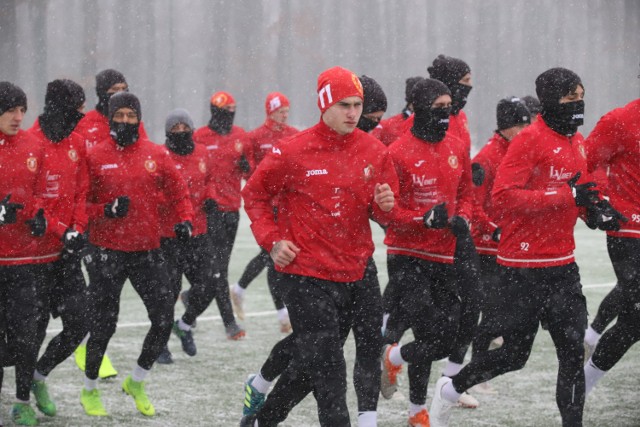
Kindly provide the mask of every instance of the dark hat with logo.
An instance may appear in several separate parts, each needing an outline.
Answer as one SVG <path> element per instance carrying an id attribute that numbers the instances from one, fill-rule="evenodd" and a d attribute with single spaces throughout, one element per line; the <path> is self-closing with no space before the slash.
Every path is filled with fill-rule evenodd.
<path id="1" fill-rule="evenodd" d="M 496 111 L 497 121 L 497 126 L 498 130 L 504 130 L 519 125 L 531 123 L 531 114 L 521 99 L 516 97 L 510 97 L 508 98 L 502 99 L 498 102 Z"/>

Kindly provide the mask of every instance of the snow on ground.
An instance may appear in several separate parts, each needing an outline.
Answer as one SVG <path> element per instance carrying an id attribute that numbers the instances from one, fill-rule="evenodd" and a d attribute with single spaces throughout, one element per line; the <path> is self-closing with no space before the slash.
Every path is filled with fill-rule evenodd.
<path id="1" fill-rule="evenodd" d="M 247 375 L 257 370 L 276 341 L 282 337 L 266 284 L 266 277 L 263 273 L 249 288 L 247 295 L 246 339 L 239 342 L 227 341 L 215 304 L 199 320 L 195 336 L 199 353 L 192 359 L 181 352 L 179 341 L 173 336 L 169 344 L 175 360 L 173 366 L 156 365 L 148 378 L 147 391 L 157 410 L 156 417 L 146 418 L 138 413 L 131 398 L 121 392 L 121 382 L 134 365 L 148 324 L 144 307 L 131 287 L 127 285 L 123 293 L 118 331 L 109 344 L 108 352 L 120 373 L 117 379 L 101 381 L 99 386 L 109 417 L 99 419 L 86 416 L 78 400 L 84 377 L 71 358 L 53 371 L 48 380 L 51 394 L 58 406 L 58 415 L 52 419 L 40 414 L 41 426 L 233 426 L 238 424 L 241 414 L 243 397 L 242 384 Z M 477 410 L 455 409 L 450 426 L 504 427 L 543 426 L 561 426 L 560 418 L 555 401 L 555 386 L 557 367 L 555 352 L 548 334 L 540 330 L 529 362 L 523 370 L 497 378 L 492 383 L 499 395 L 476 395 L 482 404 Z M 584 426 L 640 427 L 640 407 L 637 392 L 640 385 L 640 346 L 636 345 L 602 381 L 587 400 Z M 579 224 L 577 228 L 578 244 L 577 254 L 590 313 L 594 314 L 600 301 L 612 286 L 614 278 L 606 251 L 604 233 L 591 231 Z M 408 402 L 408 381 L 405 374 L 400 389 L 392 400 L 381 399 L 379 405 L 379 427 L 406 426 Z M 230 274 L 231 280 L 237 280 L 249 260 L 259 252 L 249 230 L 247 217 L 243 215 L 237 242 L 233 254 Z M 283 426 L 318 426 L 315 401 L 310 397 L 297 406 Z M 7 369 L 0 403 L 5 425 L 11 425 L 9 413 L 14 394 L 14 369 Z M 380 244 L 375 254 L 382 286 L 387 282 L 384 245 Z M 356 425 L 357 408 L 352 383 L 348 396 L 353 425 Z M 345 347 L 350 379 L 354 355 L 354 344 L 350 339 Z M 443 362 L 436 362 L 432 370 L 431 388 L 443 367 Z M 48 341 L 60 327 L 59 321 L 51 321 Z M 382 242 L 382 232 L 374 225 L 375 242 Z M 175 315 L 182 314 L 183 306 L 178 302 Z M 429 389 L 428 405 L 432 397 Z"/>

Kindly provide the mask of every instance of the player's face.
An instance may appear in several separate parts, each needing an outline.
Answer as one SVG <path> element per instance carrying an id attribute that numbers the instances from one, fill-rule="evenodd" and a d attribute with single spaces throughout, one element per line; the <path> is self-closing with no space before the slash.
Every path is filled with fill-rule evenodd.
<path id="1" fill-rule="evenodd" d="M 190 132 L 192 129 L 187 125 L 183 123 L 178 123 L 172 127 L 170 131 L 171 133 L 175 133 Z"/>
<path id="2" fill-rule="evenodd" d="M 579 101 L 584 99 L 584 89 L 581 85 L 577 85 L 576 89 L 572 92 L 562 97 L 559 102 L 560 104 Z"/>
<path id="3" fill-rule="evenodd" d="M 138 122 L 138 116 L 136 112 L 132 109 L 125 107 L 119 109 L 114 113 L 112 121 L 116 123 L 120 123 L 137 124 Z"/>
<path id="4" fill-rule="evenodd" d="M 107 93 L 112 95 L 113 94 L 120 92 L 125 91 L 128 89 L 128 85 L 125 83 L 117 83 L 113 85 L 107 90 Z"/>
<path id="5" fill-rule="evenodd" d="M 344 135 L 351 133 L 356 127 L 362 113 L 363 101 L 360 97 L 352 96 L 343 99 L 333 105 L 324 112 L 322 116 L 324 123 L 339 134 Z"/>
<path id="6" fill-rule="evenodd" d="M 288 120 L 289 111 L 289 107 L 283 107 L 273 112 L 269 115 L 270 119 L 278 123 L 282 124 L 286 124 Z"/>
<path id="7" fill-rule="evenodd" d="M 18 106 L 10 109 L 4 112 L 0 117 L 0 132 L 4 133 L 5 135 L 12 136 L 17 134 L 19 130 L 25 114 L 27 109 L 23 106 Z"/>

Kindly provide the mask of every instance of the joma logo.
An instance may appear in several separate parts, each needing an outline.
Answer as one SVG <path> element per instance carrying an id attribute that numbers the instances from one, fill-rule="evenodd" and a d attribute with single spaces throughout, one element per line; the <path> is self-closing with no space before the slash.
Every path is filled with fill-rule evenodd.
<path id="1" fill-rule="evenodd" d="M 328 173 L 326 169 L 317 169 L 313 170 L 307 170 L 306 173 L 306 177 L 318 175 L 327 175 Z"/>

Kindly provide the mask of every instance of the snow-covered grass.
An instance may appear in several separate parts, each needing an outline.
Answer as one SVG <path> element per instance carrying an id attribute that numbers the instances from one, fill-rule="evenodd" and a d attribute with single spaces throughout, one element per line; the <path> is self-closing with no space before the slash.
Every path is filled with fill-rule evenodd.
<path id="1" fill-rule="evenodd" d="M 101 381 L 99 385 L 109 417 L 93 418 L 86 416 L 78 401 L 84 377 L 71 358 L 53 371 L 48 380 L 51 394 L 58 406 L 58 416 L 50 418 L 40 415 L 41 426 L 236 426 L 241 416 L 243 395 L 242 384 L 247 375 L 259 368 L 274 343 L 282 337 L 263 273 L 248 289 L 246 305 L 248 315 L 243 324 L 248 332 L 244 341 L 233 342 L 226 339 L 215 304 L 199 320 L 195 335 L 199 353 L 192 359 L 184 354 L 177 339 L 173 336 L 170 343 L 175 362 L 172 366 L 156 365 L 148 378 L 147 391 L 157 410 L 156 417 L 147 418 L 138 413 L 131 398 L 121 393 L 121 382 L 134 365 L 147 329 L 146 313 L 140 299 L 128 284 L 124 290 L 118 330 L 110 343 L 108 352 L 120 373 L 117 379 Z M 529 362 L 523 370 L 497 378 L 492 383 L 499 395 L 477 395 L 482 405 L 476 410 L 456 409 L 451 422 L 451 426 L 560 426 L 560 419 L 555 400 L 555 387 L 557 364 L 554 349 L 548 334 L 540 330 Z M 640 346 L 635 346 L 601 382 L 588 399 L 585 411 L 585 426 L 607 426 L 625 427 L 640 426 L 640 400 L 637 393 L 640 382 Z M 599 303 L 615 281 L 606 251 L 604 233 L 590 231 L 580 224 L 577 228 L 578 249 L 577 254 L 590 313 L 594 314 Z M 399 391 L 389 402 L 381 398 L 379 405 L 379 426 L 406 426 L 408 402 L 408 382 L 405 375 Z M 237 280 L 246 264 L 259 251 L 248 228 L 248 219 L 243 215 L 236 245 L 234 249 L 230 274 L 232 280 Z M 314 426 L 318 424 L 315 401 L 309 396 L 291 414 L 284 426 Z M 6 369 L 0 408 L 6 425 L 11 425 L 9 413 L 14 394 L 14 369 Z M 374 238 L 379 245 L 375 254 L 382 286 L 387 283 L 385 253 L 380 229 L 374 225 Z M 350 383 L 348 396 L 353 426 L 357 425 L 357 410 L 353 388 Z M 350 339 L 344 348 L 349 367 L 353 367 L 354 345 Z M 441 370 L 443 362 L 437 362 L 433 369 L 432 387 Z M 60 328 L 59 322 L 52 320 L 47 340 Z M 184 307 L 178 302 L 176 316 L 182 313 Z"/>

